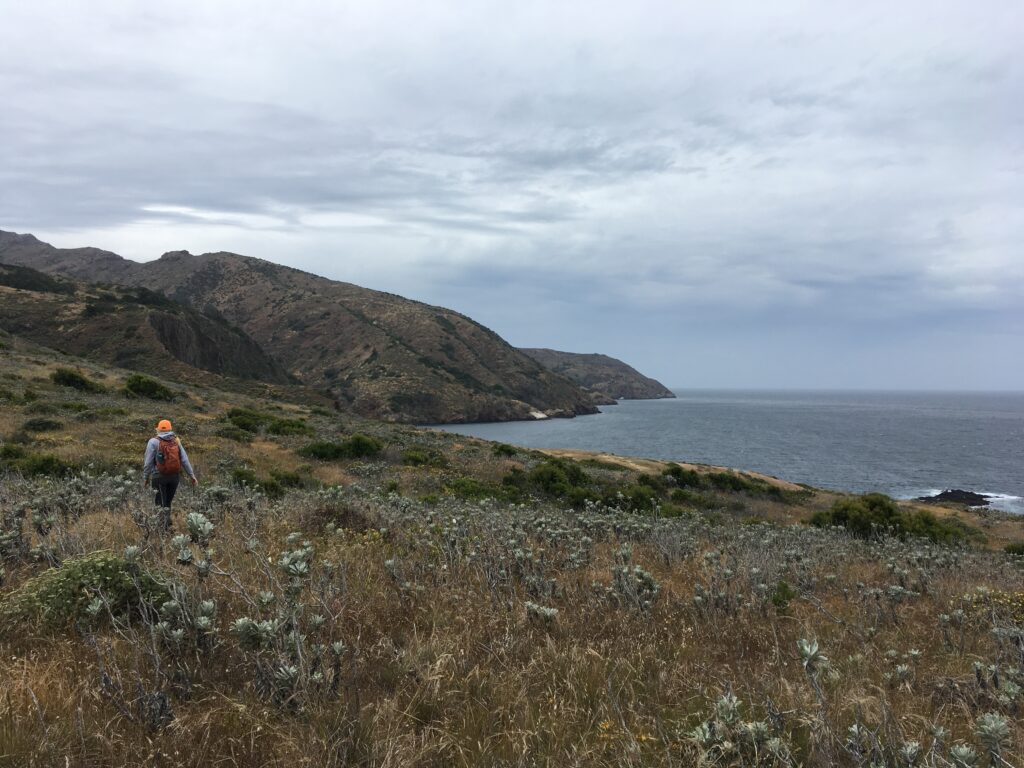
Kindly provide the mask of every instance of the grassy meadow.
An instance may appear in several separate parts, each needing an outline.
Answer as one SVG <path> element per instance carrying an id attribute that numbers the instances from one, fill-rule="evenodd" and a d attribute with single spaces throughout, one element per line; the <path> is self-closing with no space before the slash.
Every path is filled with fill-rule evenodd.
<path id="1" fill-rule="evenodd" d="M 353 419 L 313 396 L 291 401 L 281 390 L 264 397 L 178 382 L 152 382 L 2 338 L 0 352 L 0 766 L 1020 766 L 1024 760 L 1024 521 L 992 513 L 896 504 L 884 498 L 845 496 L 724 470 L 574 454 L 558 456 L 446 434 Z M 171 529 L 164 530 L 141 483 L 141 453 L 158 417 L 172 419 L 202 480 L 178 491 Z"/>

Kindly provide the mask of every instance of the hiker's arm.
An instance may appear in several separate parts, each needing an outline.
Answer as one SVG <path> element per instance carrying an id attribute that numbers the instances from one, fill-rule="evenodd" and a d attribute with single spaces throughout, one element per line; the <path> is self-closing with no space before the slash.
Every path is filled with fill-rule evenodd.
<path id="1" fill-rule="evenodd" d="M 150 478 L 156 471 L 155 463 L 156 457 L 156 446 L 155 441 L 151 439 L 147 444 L 144 459 L 143 473 L 144 477 L 144 482 L 148 482 Z"/>
<path id="2" fill-rule="evenodd" d="M 179 442 L 179 452 L 181 463 L 187 474 L 191 478 L 194 483 L 197 479 L 195 473 L 187 455 L 186 451 L 182 443 Z"/>

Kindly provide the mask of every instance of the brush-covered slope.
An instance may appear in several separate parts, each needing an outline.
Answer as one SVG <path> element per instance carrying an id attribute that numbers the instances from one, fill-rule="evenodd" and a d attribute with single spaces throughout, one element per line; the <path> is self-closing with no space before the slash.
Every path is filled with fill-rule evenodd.
<path id="1" fill-rule="evenodd" d="M 41 345 L 108 364 L 187 379 L 199 371 L 274 384 L 287 384 L 291 379 L 285 370 L 242 331 L 219 319 L 209 317 L 143 288 L 101 287 L 64 278 L 56 278 L 26 267 L 0 263 L 0 328 Z"/>
<path id="2" fill-rule="evenodd" d="M 646 376 L 620 360 L 601 354 L 584 354 L 558 351 L 544 348 L 527 348 L 520 350 L 550 370 L 573 381 L 601 398 L 620 399 L 655 399 L 676 397 L 669 389 L 656 380 Z"/>
<path id="3" fill-rule="evenodd" d="M 605 456 L 558 457 L 435 431 L 382 423 L 285 400 L 251 398 L 185 383 L 172 403 L 123 395 L 125 372 L 22 346 L 0 335 L 0 766 L 172 766 L 176 768 L 520 766 L 821 768 L 883 766 L 1024 765 L 1020 636 L 1024 615 L 1020 557 L 971 545 L 977 536 L 1019 552 L 1020 522 L 965 510 L 919 510 L 917 504 L 778 486 L 738 473 Z M 138 480 L 142 453 L 156 418 L 171 418 L 199 475 L 199 487 L 179 489 L 167 531 Z M 889 525 L 843 530 L 835 523 L 871 523 L 871 509 L 937 539 L 889 535 Z M 56 383 L 52 374 L 70 363 L 104 388 L 88 392 Z"/>
<path id="4" fill-rule="evenodd" d="M 420 423 L 527 419 L 543 416 L 569 416 L 596 411 L 588 394 L 575 384 L 548 370 L 486 328 L 459 313 L 229 252 L 198 255 L 174 251 L 155 261 L 140 264 L 94 249 L 58 250 L 29 236 L 0 233 L 0 261 L 24 264 L 50 272 L 150 288 L 203 311 L 212 309 L 246 332 L 306 385 L 329 388 L 344 405 L 360 415 L 387 420 Z"/>

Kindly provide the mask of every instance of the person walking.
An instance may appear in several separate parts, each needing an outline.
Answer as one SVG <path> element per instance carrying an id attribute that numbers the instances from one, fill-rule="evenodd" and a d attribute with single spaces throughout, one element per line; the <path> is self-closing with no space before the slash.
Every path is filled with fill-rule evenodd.
<path id="1" fill-rule="evenodd" d="M 198 480 L 182 443 L 175 435 L 170 421 L 164 418 L 156 426 L 156 436 L 150 439 L 147 444 L 144 459 L 144 487 L 151 485 L 154 491 L 154 505 L 161 507 L 161 521 L 165 528 L 169 528 L 171 523 L 171 505 L 178 486 L 181 472 L 185 471 L 193 486 L 198 485 Z"/>

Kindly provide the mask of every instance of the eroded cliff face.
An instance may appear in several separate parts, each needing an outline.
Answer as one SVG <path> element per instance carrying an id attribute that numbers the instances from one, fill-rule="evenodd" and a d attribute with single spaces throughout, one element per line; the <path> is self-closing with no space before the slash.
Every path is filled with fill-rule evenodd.
<path id="1" fill-rule="evenodd" d="M 172 313 L 160 311 L 149 311 L 148 321 L 156 335 L 157 339 L 172 356 L 193 367 L 234 377 L 279 383 L 286 383 L 291 379 L 283 367 L 268 355 L 250 338 L 238 329 L 196 313 Z"/>

